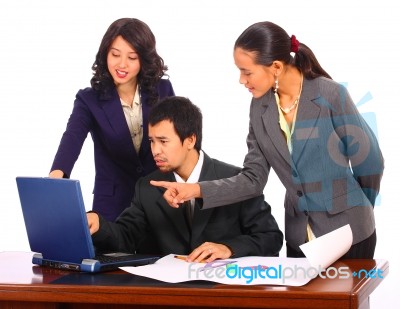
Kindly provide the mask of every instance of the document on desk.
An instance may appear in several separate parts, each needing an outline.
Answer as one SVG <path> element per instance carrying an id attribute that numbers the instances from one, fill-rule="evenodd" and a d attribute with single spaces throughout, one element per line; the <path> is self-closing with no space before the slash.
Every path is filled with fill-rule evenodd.
<path id="1" fill-rule="evenodd" d="M 220 260 L 216 260 L 210 263 L 199 263 L 187 262 L 179 256 L 172 254 L 166 256 L 160 259 L 153 264 L 149 265 L 134 267 L 121 267 L 121 269 L 129 273 L 154 279 L 165 282 L 174 283 L 184 282 L 196 280 L 202 280 L 211 281 L 224 284 L 245 285 L 273 285 L 302 286 L 317 276 L 348 251 L 352 243 L 352 232 L 350 226 L 346 225 L 336 230 L 315 239 L 301 246 L 306 258 L 263 257 L 257 256 L 253 256 Z"/>

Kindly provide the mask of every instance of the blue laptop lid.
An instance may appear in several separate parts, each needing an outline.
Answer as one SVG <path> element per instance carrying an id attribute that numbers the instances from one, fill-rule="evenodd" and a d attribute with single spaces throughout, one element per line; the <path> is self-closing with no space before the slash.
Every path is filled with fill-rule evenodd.
<path id="1" fill-rule="evenodd" d="M 30 247 L 33 252 L 41 253 L 45 259 L 57 260 L 61 261 L 79 263 L 84 259 L 93 258 L 95 254 L 87 222 L 87 218 L 79 181 L 79 180 L 32 177 L 17 177 L 16 180 L 24 219 Z"/>

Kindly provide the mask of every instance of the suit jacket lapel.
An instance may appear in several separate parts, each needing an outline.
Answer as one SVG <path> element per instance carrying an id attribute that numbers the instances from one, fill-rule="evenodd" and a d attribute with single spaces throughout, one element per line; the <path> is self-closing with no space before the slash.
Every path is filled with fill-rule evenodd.
<path id="1" fill-rule="evenodd" d="M 171 207 L 165 200 L 163 194 L 166 189 L 158 188 L 162 194 L 160 196 L 156 202 L 160 208 L 169 218 L 183 238 L 190 244 L 191 240 L 199 238 L 206 226 L 211 216 L 215 210 L 213 209 L 200 210 L 197 199 L 195 205 L 191 231 L 186 221 L 186 212 L 185 207 L 180 207 L 177 209 Z M 204 160 L 200 176 L 199 181 L 213 180 L 217 179 L 213 165 L 212 159 L 204 153 Z M 159 180 L 172 181 L 176 181 L 172 172 L 167 174 L 162 174 Z"/>
<path id="2" fill-rule="evenodd" d="M 282 131 L 281 130 L 279 124 L 279 115 L 277 106 L 274 95 L 273 96 L 272 90 L 263 97 L 262 105 L 265 109 L 262 115 L 262 119 L 265 129 L 270 137 L 272 142 L 277 150 L 288 164 L 291 164 L 291 160 L 290 155 L 286 141 Z"/>
<path id="3" fill-rule="evenodd" d="M 192 239 L 196 239 L 200 236 L 207 224 L 210 218 L 214 211 L 214 209 L 199 210 L 201 209 L 198 205 L 198 201 L 196 199 L 195 204 L 192 226 Z M 215 173 L 212 160 L 209 156 L 204 153 L 204 160 L 200 176 L 199 181 L 203 181 L 212 180 L 218 179 Z"/>
<path id="4" fill-rule="evenodd" d="M 149 139 L 147 138 L 148 134 L 148 116 L 150 112 L 151 107 L 148 103 L 148 95 L 145 93 L 140 92 L 141 98 L 142 111 L 143 123 L 143 128 L 142 126 L 143 132 L 143 137 L 140 150 L 139 152 L 142 157 L 146 156 L 148 152 L 150 152 L 151 151 Z"/>
<path id="5" fill-rule="evenodd" d="M 121 141 L 120 144 L 125 145 L 131 145 L 124 148 L 127 153 L 127 157 L 132 158 L 132 162 L 137 162 L 137 154 L 134 148 L 133 144 L 129 130 L 122 108 L 120 99 L 116 90 L 114 89 L 110 97 L 105 100 L 102 100 L 102 107 L 111 127 L 112 127 L 116 137 L 116 140 Z"/>
<path id="6" fill-rule="evenodd" d="M 301 155 L 308 141 L 314 138 L 318 138 L 319 134 L 318 129 L 315 125 L 320 115 L 321 108 L 314 102 L 319 96 L 318 89 L 318 85 L 316 80 L 310 80 L 304 79 L 303 86 L 303 90 L 301 95 L 296 118 L 295 129 L 293 135 L 293 154 L 292 158 L 294 162 L 297 162 Z"/>
<path id="7" fill-rule="evenodd" d="M 320 108 L 314 101 L 319 97 L 318 90 L 318 85 L 316 80 L 310 80 L 304 79 L 303 86 L 303 90 L 301 95 L 297 113 L 294 133 L 293 156 L 290 155 L 285 138 L 280 128 L 278 120 L 279 118 L 278 108 L 272 90 L 263 97 L 261 104 L 265 109 L 262 115 L 262 118 L 265 129 L 270 137 L 272 142 L 277 150 L 288 164 L 293 164 L 292 161 L 296 162 L 302 153 L 306 143 L 309 138 L 315 138 L 318 134 L 318 130 L 315 125 L 320 113 Z"/>
<path id="8" fill-rule="evenodd" d="M 159 197 L 156 202 L 160 209 L 166 215 L 177 230 L 177 233 L 181 235 L 187 243 L 190 243 L 191 232 L 186 220 L 186 213 L 185 207 L 173 208 L 167 203 L 163 196 L 165 189 L 161 188 L 157 188 L 161 193 Z M 171 173 L 163 174 L 161 175 L 166 175 L 159 178 L 160 181 L 176 181 L 176 180 L 172 172 Z"/>

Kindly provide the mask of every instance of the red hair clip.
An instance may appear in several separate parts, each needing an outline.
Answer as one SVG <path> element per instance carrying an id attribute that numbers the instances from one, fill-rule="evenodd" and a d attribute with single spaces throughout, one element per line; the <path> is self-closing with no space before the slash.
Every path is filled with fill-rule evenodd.
<path id="1" fill-rule="evenodd" d="M 296 39 L 295 35 L 292 35 L 291 38 L 291 52 L 297 53 L 299 49 L 299 44 L 300 44 L 298 40 Z"/>

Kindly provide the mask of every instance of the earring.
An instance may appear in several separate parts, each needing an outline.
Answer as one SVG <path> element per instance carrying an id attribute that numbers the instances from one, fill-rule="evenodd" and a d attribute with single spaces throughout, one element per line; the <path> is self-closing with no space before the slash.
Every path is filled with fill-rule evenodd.
<path id="1" fill-rule="evenodd" d="M 277 76 L 275 74 L 275 84 L 274 91 L 276 95 L 279 88 L 279 84 Z"/>

